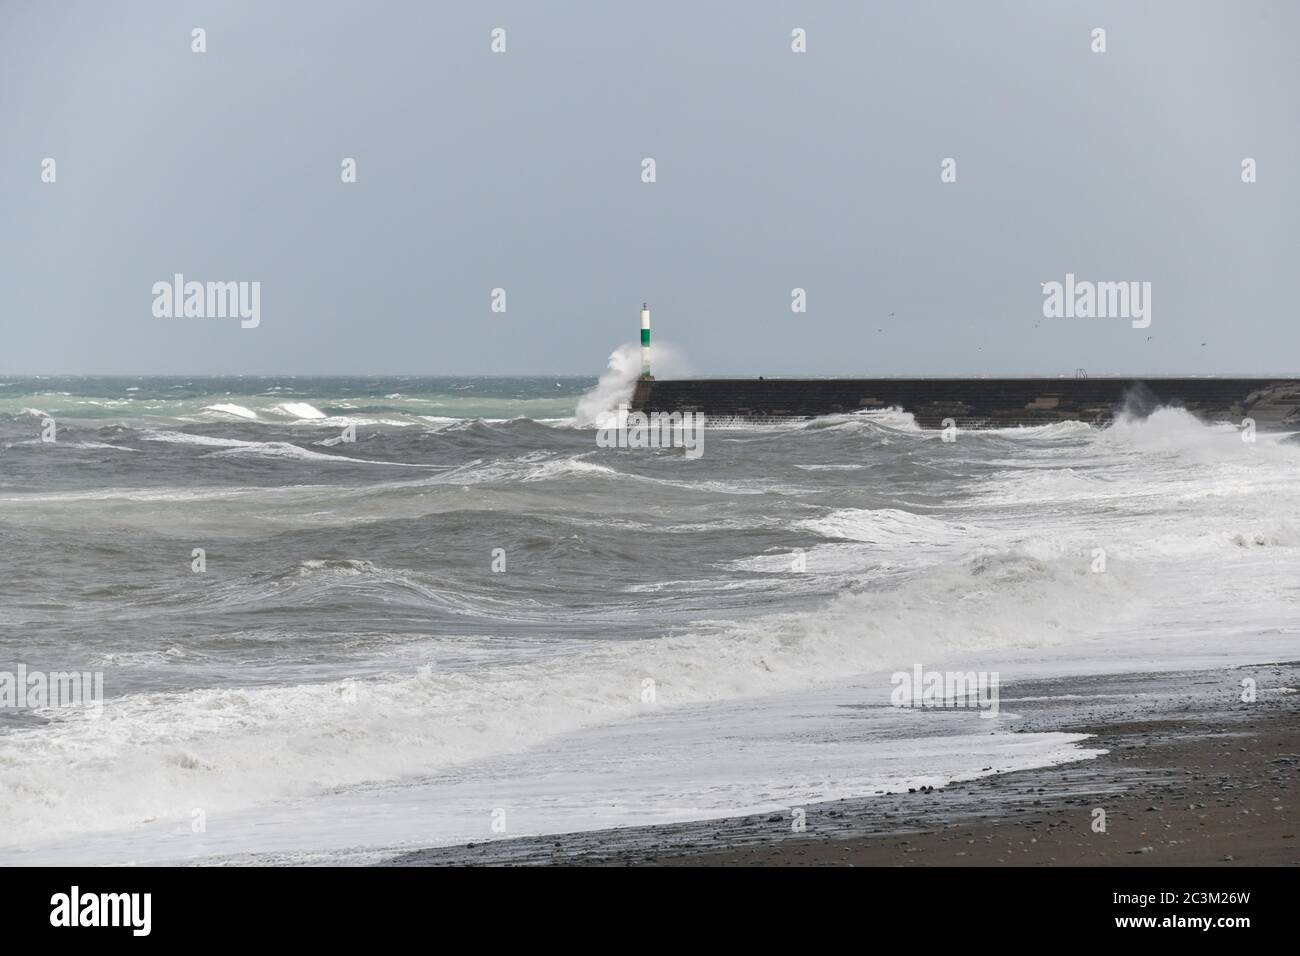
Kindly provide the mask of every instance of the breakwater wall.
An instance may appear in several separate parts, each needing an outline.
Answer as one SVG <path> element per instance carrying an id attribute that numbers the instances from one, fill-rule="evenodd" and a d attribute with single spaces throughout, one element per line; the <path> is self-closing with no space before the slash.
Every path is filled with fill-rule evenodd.
<path id="1" fill-rule="evenodd" d="M 796 419 L 895 407 L 911 413 L 922 427 L 939 428 L 950 417 L 962 429 L 1046 424 L 1063 421 L 1105 422 L 1124 409 L 1142 415 L 1164 405 L 1183 407 L 1204 420 L 1240 422 L 1250 416 L 1259 428 L 1300 428 L 1300 379 L 1290 378 L 967 378 L 638 380 L 630 406 L 642 412 L 703 412 L 712 421 Z"/>

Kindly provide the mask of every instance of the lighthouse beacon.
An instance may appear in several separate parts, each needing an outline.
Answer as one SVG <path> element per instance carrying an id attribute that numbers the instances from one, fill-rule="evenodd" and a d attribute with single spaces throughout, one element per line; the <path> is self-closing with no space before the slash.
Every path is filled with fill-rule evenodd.
<path id="1" fill-rule="evenodd" d="M 641 379 L 652 380 L 650 357 L 650 311 L 647 304 L 644 302 L 640 313 L 641 329 Z"/>

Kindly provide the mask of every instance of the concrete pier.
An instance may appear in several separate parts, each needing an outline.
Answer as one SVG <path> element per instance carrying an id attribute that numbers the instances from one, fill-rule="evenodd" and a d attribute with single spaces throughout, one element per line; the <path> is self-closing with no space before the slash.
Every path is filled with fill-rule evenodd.
<path id="1" fill-rule="evenodd" d="M 1048 424 L 1068 420 L 1103 423 L 1125 408 L 1142 415 L 1162 405 L 1181 406 L 1204 420 L 1240 422 L 1249 416 L 1260 429 L 1300 428 L 1300 378 L 1133 378 L 1105 377 L 1101 378 L 982 378 L 638 380 L 631 405 L 633 409 L 646 412 L 704 412 L 710 421 L 798 419 L 895 407 L 911 413 L 922 427 L 941 428 L 950 417 L 960 429 Z"/>

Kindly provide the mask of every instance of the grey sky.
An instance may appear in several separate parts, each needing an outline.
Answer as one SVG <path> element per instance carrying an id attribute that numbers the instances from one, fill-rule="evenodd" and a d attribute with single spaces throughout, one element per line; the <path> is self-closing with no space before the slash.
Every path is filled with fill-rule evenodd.
<path id="1" fill-rule="evenodd" d="M 674 342 L 699 373 L 1015 374 L 1292 372 L 1300 369 L 1296 292 L 1300 163 L 1300 4 L 1292 2 L 671 2 L 216 2 L 0 2 L 0 373 L 598 373 L 612 348 L 636 337 L 640 301 L 651 301 L 656 336 Z M 189 279 L 261 281 L 261 326 L 245 330 L 233 319 L 155 319 L 150 286 L 178 271 Z M 1043 319 L 1041 281 L 1078 278 L 1152 282 L 1152 327 L 1140 331 L 1121 319 Z M 342 158 L 357 158 L 359 183 L 340 183 Z M 206 28 L 208 53 L 190 53 L 191 28 Z M 1258 183 L 1241 183 L 1242 157 L 1258 160 Z M 808 313 L 791 313 L 791 288 L 807 289 Z M 492 28 L 507 29 L 508 52 L 489 52 Z M 1107 29 L 1107 53 L 1090 52 L 1091 28 Z M 493 287 L 507 289 L 508 312 L 488 310 Z M 792 28 L 807 30 L 808 53 L 790 52 Z M 957 159 L 957 183 L 939 182 L 944 157 Z M 658 182 L 641 182 L 641 158 L 656 159 Z M 42 158 L 57 160 L 57 183 L 41 183 Z"/>

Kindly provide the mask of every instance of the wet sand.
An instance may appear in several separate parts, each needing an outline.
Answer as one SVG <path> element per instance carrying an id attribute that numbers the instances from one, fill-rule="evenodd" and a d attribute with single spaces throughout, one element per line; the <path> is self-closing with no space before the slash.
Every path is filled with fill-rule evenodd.
<path id="1" fill-rule="evenodd" d="M 1210 671 L 1117 675 L 1006 685 L 1003 708 L 1018 715 L 1010 724 L 1014 732 L 1063 731 L 1095 735 L 1081 746 L 1108 751 L 1100 757 L 1043 769 L 1005 773 L 922 792 L 877 795 L 806 806 L 803 831 L 795 830 L 791 812 L 682 824 L 501 840 L 469 846 L 422 850 L 395 858 L 394 865 L 435 865 L 958 866 L 1295 865 L 1300 863 L 1296 803 L 1300 764 L 1300 664 L 1272 664 Z M 1256 680 L 1256 701 L 1241 701 L 1245 677 Z M 1104 832 L 1097 828 L 1098 809 L 1106 814 Z"/>

